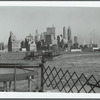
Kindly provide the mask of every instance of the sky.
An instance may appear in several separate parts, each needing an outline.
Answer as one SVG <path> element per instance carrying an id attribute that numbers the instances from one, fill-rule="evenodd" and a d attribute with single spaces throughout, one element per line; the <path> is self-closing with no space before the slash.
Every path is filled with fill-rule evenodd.
<path id="1" fill-rule="evenodd" d="M 19 41 L 20 40 L 24 40 L 26 36 L 27 36 L 31 33 L 33 35 L 35 35 L 36 28 L 37 29 L 39 34 L 42 34 L 40 33 L 45 32 L 47 27 L 52 27 L 53 24 L 56 29 L 56 35 L 64 33 L 63 32 L 63 26 L 67 27 L 65 28 L 67 29 L 69 25 L 71 28 L 72 36 L 72 40 L 74 36 L 78 36 L 78 40 L 79 44 L 89 43 L 91 38 L 95 43 L 99 44 L 99 48 L 100 46 L 100 8 L 90 7 L 24 7 L 17 6 L 16 8 L 15 6 L 9 7 L 3 6 L 1 7 L 0 8 L 0 42 L 5 42 L 3 43 L 7 44 L 10 31 L 12 31 Z"/>

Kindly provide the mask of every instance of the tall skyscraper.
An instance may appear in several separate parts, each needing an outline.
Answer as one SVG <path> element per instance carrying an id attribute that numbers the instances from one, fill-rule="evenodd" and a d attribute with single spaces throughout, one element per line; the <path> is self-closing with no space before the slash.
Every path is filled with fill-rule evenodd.
<path id="1" fill-rule="evenodd" d="M 66 37 L 67 33 L 66 35 L 66 29 L 67 28 L 63 27 L 63 39 L 66 39 L 67 35 Z"/>
<path id="2" fill-rule="evenodd" d="M 67 32 L 67 37 L 69 42 L 71 39 L 71 29 L 69 25 Z"/>
<path id="3" fill-rule="evenodd" d="M 63 28 L 63 39 L 67 38 L 66 37 L 66 34 L 65 25 Z"/>
<path id="4" fill-rule="evenodd" d="M 36 44 L 39 40 L 38 30 L 36 30 L 35 34 L 36 32 L 35 38 L 35 42 Z"/>
<path id="5" fill-rule="evenodd" d="M 71 30 L 70 25 L 67 30 L 67 34 L 68 44 L 68 49 L 70 52 L 72 44 L 71 34 Z"/>

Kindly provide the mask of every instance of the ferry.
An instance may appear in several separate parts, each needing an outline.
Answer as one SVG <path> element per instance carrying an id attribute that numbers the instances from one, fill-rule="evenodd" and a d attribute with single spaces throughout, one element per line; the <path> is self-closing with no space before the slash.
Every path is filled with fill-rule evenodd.
<path id="1" fill-rule="evenodd" d="M 33 51 L 29 51 L 25 53 L 24 61 L 25 60 L 33 60 L 39 57 L 38 52 Z"/>
<path id="2" fill-rule="evenodd" d="M 51 51 L 48 51 L 44 53 L 43 56 L 45 58 L 48 60 L 54 59 L 52 58 L 62 55 L 59 53 L 55 53 Z"/>

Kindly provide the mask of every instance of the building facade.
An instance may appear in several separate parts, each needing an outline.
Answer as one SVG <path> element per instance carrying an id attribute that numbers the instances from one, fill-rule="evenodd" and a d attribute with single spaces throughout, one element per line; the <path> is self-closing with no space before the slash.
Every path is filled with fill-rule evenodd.
<path id="1" fill-rule="evenodd" d="M 67 39 L 66 29 L 67 28 L 63 27 L 63 39 Z"/>
<path id="2" fill-rule="evenodd" d="M 67 34 L 68 46 L 68 50 L 70 51 L 71 50 L 72 42 L 71 34 L 71 30 L 70 25 L 67 30 Z"/>
<path id="3" fill-rule="evenodd" d="M 15 35 L 14 36 L 11 30 L 10 35 L 8 41 L 8 51 L 20 51 L 21 45 L 19 39 L 18 41 Z"/>
<path id="4" fill-rule="evenodd" d="M 47 27 L 47 34 L 49 34 L 53 35 L 54 40 L 55 38 L 55 27 L 53 26 L 51 27 Z"/>
<path id="5" fill-rule="evenodd" d="M 25 41 L 26 51 L 36 51 L 36 48 L 35 37 L 30 34 L 31 35 L 26 36 Z"/>

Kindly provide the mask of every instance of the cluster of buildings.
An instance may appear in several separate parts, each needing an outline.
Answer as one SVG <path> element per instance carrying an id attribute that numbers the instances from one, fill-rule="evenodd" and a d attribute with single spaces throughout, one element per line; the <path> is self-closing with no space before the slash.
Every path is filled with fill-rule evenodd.
<path id="1" fill-rule="evenodd" d="M 56 36 L 55 28 L 52 24 L 52 27 L 47 27 L 45 32 L 43 32 L 40 34 L 39 34 L 37 29 L 35 32 L 35 36 L 31 34 L 30 34 L 24 38 L 26 39 L 22 41 L 18 40 L 17 39 L 15 35 L 14 35 L 12 31 L 11 30 L 10 35 L 8 41 L 8 50 L 9 52 L 14 51 L 12 52 L 21 51 L 36 51 L 41 52 L 43 50 L 53 50 L 54 52 L 61 51 L 90 51 L 97 50 L 99 49 L 97 44 L 94 44 L 92 40 L 91 40 L 89 45 L 87 44 L 82 45 L 78 43 L 78 37 L 76 36 L 74 36 L 73 40 L 72 38 L 72 34 L 70 25 L 67 29 L 65 26 L 64 26 L 62 30 L 63 30 L 61 35 L 58 35 Z M 0 50 L 4 50 L 4 43 L 0 43 Z"/>

